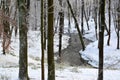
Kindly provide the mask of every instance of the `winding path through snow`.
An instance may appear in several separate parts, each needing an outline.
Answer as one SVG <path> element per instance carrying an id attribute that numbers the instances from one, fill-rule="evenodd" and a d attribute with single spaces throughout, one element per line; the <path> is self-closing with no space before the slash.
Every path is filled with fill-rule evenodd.
<path id="1" fill-rule="evenodd" d="M 69 44 L 68 47 L 63 50 L 62 49 L 62 54 L 61 61 L 62 63 L 67 64 L 71 66 L 76 66 L 85 65 L 86 63 L 85 62 L 80 56 L 79 52 L 82 48 L 81 42 L 80 42 L 78 34 L 71 34 L 71 36 L 69 40 Z M 87 39 L 84 39 L 85 45 L 87 45 L 91 42 L 93 42 Z M 58 55 L 58 52 L 57 53 Z M 59 60 L 58 61 L 59 63 Z"/>

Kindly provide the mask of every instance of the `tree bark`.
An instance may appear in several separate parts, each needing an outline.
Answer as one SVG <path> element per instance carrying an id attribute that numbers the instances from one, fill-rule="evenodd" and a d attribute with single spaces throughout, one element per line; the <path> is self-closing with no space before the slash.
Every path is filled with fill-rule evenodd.
<path id="1" fill-rule="evenodd" d="M 119 44 L 120 40 L 119 37 L 120 25 L 120 0 L 118 1 L 117 12 L 117 17 L 118 15 L 117 20 L 117 25 L 118 23 L 117 32 L 117 49 L 119 49 Z"/>
<path id="2" fill-rule="evenodd" d="M 89 28 L 88 19 L 84 8 L 84 13 L 87 26 L 88 30 L 91 30 Z"/>
<path id="3" fill-rule="evenodd" d="M 27 22 L 28 9 L 26 5 L 26 0 L 17 0 L 18 4 L 19 14 L 19 40 L 20 44 L 18 45 L 20 45 L 19 54 L 19 80 L 29 80 L 28 75 L 28 62 L 27 55 L 28 57 L 27 52 L 27 33 L 28 27 L 27 29 L 28 25 L 27 24 L 28 20 Z"/>
<path id="4" fill-rule="evenodd" d="M 108 10 L 109 22 L 109 26 L 108 39 L 107 44 L 109 47 L 110 43 L 111 33 L 111 10 L 110 12 L 111 8 L 111 0 L 109 0 L 109 6 Z"/>
<path id="5" fill-rule="evenodd" d="M 100 16 L 99 20 L 100 19 L 99 34 L 99 65 L 98 76 L 98 80 L 103 80 L 103 70 L 104 56 L 104 34 L 105 20 L 105 0 L 101 0 L 100 3 L 100 10 L 99 14 L 100 12 L 99 18 Z"/>
<path id="6" fill-rule="evenodd" d="M 44 70 L 44 0 L 41 0 L 41 54 L 42 52 L 41 61 L 41 80 L 45 80 L 45 78 L 44 73 L 45 75 Z"/>
<path id="7" fill-rule="evenodd" d="M 81 33 L 84 34 L 84 0 L 81 0 L 82 5 L 81 3 L 82 6 L 81 9 Z"/>
<path id="8" fill-rule="evenodd" d="M 6 54 L 6 50 L 7 46 L 8 45 L 10 45 L 6 43 L 9 43 L 7 41 L 9 40 L 10 42 L 10 25 L 8 21 L 4 19 L 2 20 L 3 22 L 3 29 L 4 27 L 3 32 L 3 54 L 5 55 Z M 5 16 L 9 16 L 10 15 L 9 11 L 10 1 L 6 0 L 2 0 L 1 3 L 1 7 L 3 11 L 3 15 Z M 6 44 L 7 44 L 7 45 L 6 45 Z"/>
<path id="9" fill-rule="evenodd" d="M 47 24 L 48 26 L 47 21 L 47 0 L 44 0 L 44 12 L 43 10 L 44 14 L 44 48 L 46 51 L 46 45 L 47 33 Z"/>
<path id="10" fill-rule="evenodd" d="M 98 25 L 97 27 L 98 21 L 98 14 L 97 9 L 98 11 L 98 5 L 95 5 L 99 3 L 98 2 L 97 0 L 94 0 L 94 11 L 93 15 L 94 13 L 93 19 L 94 17 L 95 29 L 96 39 L 98 39 L 97 32 L 97 31 Z"/>
<path id="11" fill-rule="evenodd" d="M 47 50 L 48 56 L 48 80 L 55 80 L 55 71 L 54 58 L 54 50 L 53 45 L 54 47 L 53 43 L 53 40 L 54 36 L 53 38 L 54 32 L 54 26 L 53 28 L 54 22 L 54 9 L 53 4 L 54 0 L 48 0 L 48 46 L 47 44 L 48 48 L 48 52 Z"/>
<path id="12" fill-rule="evenodd" d="M 59 13 L 60 20 L 59 23 L 59 53 L 60 63 L 61 61 L 61 54 L 62 50 L 61 52 L 62 48 L 62 37 L 64 25 L 64 11 L 61 9 Z M 62 3 L 62 0 L 59 0 L 59 3 L 62 9 L 63 6 Z"/>
<path id="13" fill-rule="evenodd" d="M 71 16 L 69 6 L 68 8 L 68 33 L 71 38 Z"/>

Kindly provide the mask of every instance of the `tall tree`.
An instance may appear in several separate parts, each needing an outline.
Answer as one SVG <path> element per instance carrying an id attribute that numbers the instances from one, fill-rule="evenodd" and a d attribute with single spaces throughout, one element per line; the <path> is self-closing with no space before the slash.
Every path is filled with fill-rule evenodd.
<path id="1" fill-rule="evenodd" d="M 120 0 L 118 0 L 117 7 L 117 49 L 119 49 L 120 48 L 119 45 L 120 41 L 119 37 L 120 27 Z"/>
<path id="2" fill-rule="evenodd" d="M 84 0 L 81 0 L 81 6 L 82 4 L 81 9 L 81 33 L 84 34 Z"/>
<path id="3" fill-rule="evenodd" d="M 64 12 L 62 8 L 63 8 L 63 5 L 62 0 L 59 0 L 59 2 L 61 9 L 59 13 L 60 18 L 59 25 L 59 57 L 61 62 L 61 55 L 62 43 L 62 37 L 64 25 Z"/>
<path id="4" fill-rule="evenodd" d="M 88 20 L 89 22 L 89 16 L 88 18 L 85 11 L 85 7 L 83 13 L 84 11 L 84 14 L 85 18 L 88 30 L 90 30 L 89 27 Z"/>
<path id="5" fill-rule="evenodd" d="M 97 12 L 98 8 L 98 5 L 97 5 L 99 1 L 95 0 L 94 0 L 93 4 L 94 2 L 93 6 L 94 4 L 93 12 L 93 16 L 95 24 L 95 29 L 96 39 L 98 39 L 97 32 L 97 31 L 98 25 L 97 27 L 98 21 L 97 23 L 98 17 L 98 10 Z"/>
<path id="6" fill-rule="evenodd" d="M 43 10 L 44 14 L 44 48 L 46 51 L 46 45 L 47 33 L 47 24 L 48 26 L 47 21 L 47 0 L 44 0 L 44 12 Z"/>
<path id="7" fill-rule="evenodd" d="M 3 31 L 3 35 L 4 33 L 3 38 L 3 54 L 5 55 L 6 54 L 5 51 L 7 47 L 7 45 L 6 45 L 8 40 L 11 38 L 9 38 L 10 34 L 10 26 L 9 21 L 8 21 L 5 19 L 1 20 L 3 21 L 3 27 L 4 25 L 3 29 L 4 27 Z M 10 13 L 9 12 L 10 0 L 9 1 L 7 0 L 1 0 L 1 6 L 4 16 L 7 16 L 8 17 Z"/>
<path id="8" fill-rule="evenodd" d="M 71 17 L 69 6 L 67 7 L 68 9 L 68 31 L 70 38 L 71 36 L 71 30 L 70 32 L 71 28 L 71 19 L 70 21 Z"/>
<path id="9" fill-rule="evenodd" d="M 42 52 L 41 61 L 41 77 L 42 75 L 41 80 L 44 80 L 44 0 L 41 0 L 41 54 Z"/>
<path id="10" fill-rule="evenodd" d="M 99 67 L 98 76 L 98 80 L 103 80 L 103 68 L 104 58 L 104 54 L 103 56 L 104 52 L 104 46 L 103 48 L 104 44 L 104 34 L 105 20 L 105 0 L 100 0 L 100 7 L 99 12 L 100 16 L 99 14 L 100 19 L 99 17 L 100 21 L 99 25 L 100 23 L 99 29 Z"/>
<path id="11" fill-rule="evenodd" d="M 19 43 L 20 41 L 19 47 L 20 45 L 19 54 L 19 80 L 29 80 L 28 75 L 28 62 L 27 55 L 28 57 L 27 52 L 27 36 L 28 24 L 27 26 L 28 21 L 27 21 L 29 6 L 25 5 L 28 4 L 27 1 L 28 0 L 17 0 L 18 4 L 19 19 Z"/>
<path id="12" fill-rule="evenodd" d="M 34 12 L 35 15 L 35 19 L 34 17 L 35 21 L 34 26 L 34 30 L 37 30 L 37 0 L 35 0 L 34 2 L 35 14 Z"/>
<path id="13" fill-rule="evenodd" d="M 53 35 L 54 31 L 54 26 L 53 28 L 54 22 L 54 8 L 53 4 L 54 0 L 48 0 L 48 46 L 47 44 L 48 48 L 46 49 L 48 49 L 47 53 L 48 51 L 48 80 L 55 80 L 55 71 L 54 58 L 54 50 L 53 45 L 54 47 L 53 43 L 53 40 L 54 36 L 53 38 L 54 33 Z"/>
<path id="14" fill-rule="evenodd" d="M 109 22 L 109 26 L 108 39 L 107 44 L 109 47 L 110 43 L 111 31 L 111 0 L 109 0 L 109 2 L 108 7 L 109 5 L 108 10 Z"/>

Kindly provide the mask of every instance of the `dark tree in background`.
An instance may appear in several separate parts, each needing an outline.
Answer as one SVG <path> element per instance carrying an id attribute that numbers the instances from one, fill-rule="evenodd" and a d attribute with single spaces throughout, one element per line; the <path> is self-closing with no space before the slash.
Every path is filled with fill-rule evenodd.
<path id="1" fill-rule="evenodd" d="M 82 4 L 81 9 L 81 33 L 84 34 L 84 0 L 81 0 L 81 6 Z"/>
<path id="2" fill-rule="evenodd" d="M 46 44 L 47 40 L 46 42 L 47 36 L 47 24 L 48 26 L 47 21 L 47 0 L 44 0 L 44 5 L 43 3 L 44 7 L 44 11 L 43 9 L 44 15 L 44 21 L 43 19 L 44 23 L 44 48 L 46 51 L 46 47 L 47 43 Z"/>
<path id="3" fill-rule="evenodd" d="M 104 34 L 105 20 L 105 0 L 100 0 L 100 5 L 99 12 L 100 16 L 99 14 L 100 19 L 99 17 L 100 21 L 99 25 L 100 23 L 99 30 L 99 67 L 98 76 L 98 80 L 103 80 L 103 70 L 104 56 L 104 46 L 103 48 L 104 44 Z"/>
<path id="4" fill-rule="evenodd" d="M 94 2 L 93 6 L 94 4 L 93 11 L 93 17 L 95 25 L 95 31 L 96 39 L 98 39 L 97 32 L 98 25 L 97 27 L 98 23 L 97 21 L 98 19 L 98 5 L 97 5 L 99 1 L 98 0 L 94 0 L 93 4 Z"/>
<path id="5" fill-rule="evenodd" d="M 118 0 L 117 7 L 117 49 L 119 49 L 120 48 L 119 45 L 120 41 L 119 37 L 120 27 L 120 0 Z"/>
<path id="6" fill-rule="evenodd" d="M 27 4 L 27 1 L 25 0 L 17 0 L 18 4 L 18 8 L 19 18 L 19 43 L 20 41 L 19 47 L 20 45 L 19 54 L 19 80 L 29 80 L 28 75 L 28 64 L 27 55 L 28 57 L 27 52 L 27 36 L 28 24 L 27 26 L 28 21 L 27 20 L 28 14 L 29 8 L 28 10 L 29 6 L 25 5 Z"/>
<path id="7" fill-rule="evenodd" d="M 108 26 L 109 26 L 108 39 L 107 43 L 108 47 L 110 44 L 111 32 L 111 0 L 109 0 L 108 7 L 109 5 L 108 10 L 109 22 Z"/>
<path id="8" fill-rule="evenodd" d="M 4 28 L 3 31 L 3 35 L 4 33 L 3 38 L 3 53 L 5 56 L 6 52 L 5 51 L 7 47 L 7 45 L 6 45 L 8 40 L 10 40 L 10 26 L 9 21 L 8 21 L 5 19 L 2 20 L 3 28 Z M 8 0 L 1 0 L 1 5 L 0 6 L 2 10 L 4 15 L 7 16 L 9 16 L 10 13 L 9 12 L 10 1 Z M 8 46 L 9 46 L 9 45 L 8 44 Z"/>
<path id="9" fill-rule="evenodd" d="M 59 56 L 61 62 L 61 56 L 62 44 L 62 37 L 64 25 L 64 12 L 62 8 L 63 8 L 63 5 L 62 0 L 59 0 L 59 2 L 61 9 L 59 13 L 59 19 L 60 17 L 59 24 Z"/>

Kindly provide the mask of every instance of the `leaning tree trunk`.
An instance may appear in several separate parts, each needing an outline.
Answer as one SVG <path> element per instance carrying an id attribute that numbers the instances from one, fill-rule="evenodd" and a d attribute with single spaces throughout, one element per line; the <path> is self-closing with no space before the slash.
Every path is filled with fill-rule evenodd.
<path id="1" fill-rule="evenodd" d="M 20 45 L 19 54 L 19 80 L 29 80 L 28 75 L 28 67 L 27 52 L 27 33 L 28 27 L 27 22 L 28 24 L 27 17 L 29 8 L 28 10 L 28 7 L 30 7 L 25 4 L 27 3 L 26 0 L 17 0 L 18 4 L 18 6 L 19 12 L 18 10 L 19 14 L 19 40 L 20 44 L 18 45 Z"/>
<path id="2" fill-rule="evenodd" d="M 53 45 L 54 47 L 53 42 L 54 36 L 53 38 L 54 32 L 54 26 L 53 28 L 54 22 L 54 9 L 53 4 L 54 0 L 48 0 L 48 46 L 47 44 L 48 48 L 47 46 L 48 52 L 47 50 L 48 56 L 48 80 L 55 80 L 55 71 L 54 58 L 54 50 Z"/>
<path id="3" fill-rule="evenodd" d="M 79 36 L 82 46 L 82 50 L 85 50 L 85 45 L 83 40 L 82 35 L 80 31 L 79 26 L 77 20 L 78 19 L 76 19 L 74 14 L 70 3 L 69 0 L 67 0 L 68 5 L 70 9 L 72 15 L 74 19 L 75 24 L 78 32 Z"/>
<path id="4" fill-rule="evenodd" d="M 105 0 L 100 0 L 100 13 L 99 11 L 100 15 L 99 14 L 100 18 L 98 19 L 100 19 L 100 23 L 98 24 L 100 24 L 99 29 L 99 67 L 98 76 L 98 80 L 103 80 L 103 67 L 104 59 L 103 61 L 104 57 L 103 55 L 104 53 L 104 34 L 105 20 Z"/>

